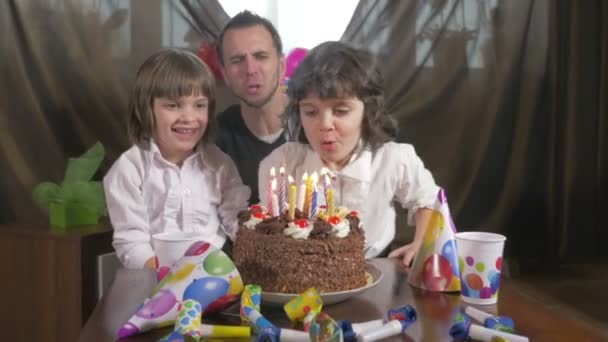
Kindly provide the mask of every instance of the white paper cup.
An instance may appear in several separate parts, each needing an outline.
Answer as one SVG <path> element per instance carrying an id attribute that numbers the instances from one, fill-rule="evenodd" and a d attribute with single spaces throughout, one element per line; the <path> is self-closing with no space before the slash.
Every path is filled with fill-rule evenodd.
<path id="1" fill-rule="evenodd" d="M 170 268 L 175 262 L 181 258 L 193 242 L 197 240 L 201 240 L 201 235 L 197 233 L 176 231 L 169 232 L 165 232 L 152 235 L 152 245 L 155 253 L 158 259 L 158 265 L 159 269 L 166 267 Z"/>
<path id="2" fill-rule="evenodd" d="M 504 244 L 506 240 L 505 236 L 498 234 L 482 232 L 462 232 L 455 235 L 459 259 L 459 266 L 461 278 L 462 296 L 463 301 L 473 304 L 488 305 L 494 304 L 497 302 L 500 283 L 500 275 L 502 268 Z"/>

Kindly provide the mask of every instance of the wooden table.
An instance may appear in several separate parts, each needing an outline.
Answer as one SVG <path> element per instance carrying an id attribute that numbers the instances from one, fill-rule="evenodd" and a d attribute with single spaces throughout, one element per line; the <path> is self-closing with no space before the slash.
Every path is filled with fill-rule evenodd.
<path id="1" fill-rule="evenodd" d="M 407 273 L 396 261 L 388 259 L 375 259 L 370 261 L 383 272 L 383 278 L 379 284 L 363 293 L 344 302 L 327 306 L 322 309 L 336 319 L 346 319 L 356 323 L 385 317 L 388 309 L 410 304 L 416 308 L 419 320 L 411 326 L 405 334 L 388 340 L 399 341 L 452 341 L 448 333 L 455 313 L 464 306 L 459 295 L 427 292 L 411 287 L 407 282 Z M 522 292 L 516 282 L 505 279 L 502 284 L 498 306 L 485 306 L 484 310 L 510 316 L 515 320 L 518 333 L 529 337 L 531 341 L 607 341 L 608 336 L 587 324 L 570 316 L 568 312 L 561 313 L 553 307 Z M 80 341 L 114 341 L 115 332 L 134 312 L 155 284 L 155 274 L 151 271 L 121 270 L 107 296 L 99 303 L 91 317 L 83 329 L 80 337 Z M 278 326 L 289 326 L 289 322 L 279 306 L 262 305 L 262 313 L 270 320 Z M 234 306 L 226 312 L 210 318 L 214 322 L 229 324 L 237 324 L 238 307 Z M 165 328 L 130 338 L 125 341 L 156 341 L 169 332 L 171 328 Z"/>
<path id="2" fill-rule="evenodd" d="M 0 284 L 0 340 L 13 341 L 32 341 L 42 338 L 46 341 L 73 341 L 77 339 L 84 324 L 95 307 L 97 302 L 96 283 L 96 257 L 100 254 L 112 251 L 112 228 L 106 221 L 97 225 L 74 227 L 63 229 L 51 229 L 48 224 L 32 225 L 13 224 L 0 226 L 0 269 L 2 273 Z"/>

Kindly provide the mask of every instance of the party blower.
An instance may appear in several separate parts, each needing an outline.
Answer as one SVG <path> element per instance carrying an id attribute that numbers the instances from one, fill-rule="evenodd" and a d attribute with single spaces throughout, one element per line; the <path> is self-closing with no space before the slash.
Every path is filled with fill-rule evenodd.
<path id="1" fill-rule="evenodd" d="M 373 329 L 369 329 L 357 334 L 355 340 L 359 342 L 368 342 L 380 340 L 389 337 L 404 333 L 407 328 L 417 320 L 417 314 L 414 308 L 410 304 L 396 309 L 389 310 L 387 314 L 388 321 L 381 326 Z"/>
<path id="2" fill-rule="evenodd" d="M 512 318 L 507 316 L 495 316 L 475 308 L 471 306 L 467 306 L 464 311 L 466 315 L 483 324 L 487 328 L 504 332 L 513 333 L 515 328 L 515 324 Z"/>
<path id="3" fill-rule="evenodd" d="M 165 342 L 172 342 L 184 340 L 198 340 L 202 338 L 233 338 L 250 337 L 250 328 L 242 326 L 228 326 L 204 324 L 201 323 L 202 307 L 198 301 L 190 299 L 183 302 L 176 318 L 174 331 L 168 336 L 160 341 Z"/>
<path id="4" fill-rule="evenodd" d="M 459 312 L 455 318 L 452 326 L 450 329 L 450 335 L 455 339 L 463 340 L 470 339 L 486 342 L 500 341 L 501 338 L 510 342 L 527 342 L 529 341 L 528 337 L 523 336 L 490 329 L 477 324 L 473 324 L 469 318 Z"/>
<path id="5" fill-rule="evenodd" d="M 256 285 L 247 287 L 247 290 L 242 293 L 241 302 L 240 314 L 243 319 L 247 321 L 254 331 L 257 331 L 257 341 L 276 342 L 282 341 L 285 342 L 309 342 L 309 337 L 308 333 L 301 331 L 289 329 L 282 329 L 277 327 L 262 315 L 255 306 L 260 300 L 258 293 L 259 287 Z"/>

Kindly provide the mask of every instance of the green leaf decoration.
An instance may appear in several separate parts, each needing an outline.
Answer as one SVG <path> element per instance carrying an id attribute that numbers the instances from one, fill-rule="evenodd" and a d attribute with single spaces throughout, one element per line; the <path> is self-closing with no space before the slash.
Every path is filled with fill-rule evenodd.
<path id="1" fill-rule="evenodd" d="M 95 210 L 100 215 L 104 215 L 106 212 L 105 198 L 102 183 L 95 181 L 87 182 L 78 181 L 74 182 L 63 184 L 59 192 L 58 198 L 66 202 L 72 202 L 87 206 Z"/>
<path id="2" fill-rule="evenodd" d="M 90 180 L 97 171 L 104 158 L 105 150 L 102 144 L 98 142 L 89 149 L 81 156 L 77 158 L 69 158 L 64 179 L 60 185 L 50 182 L 43 182 L 37 185 L 32 194 L 33 198 L 38 205 L 44 208 L 50 208 L 51 225 L 63 226 L 85 224 L 94 224 L 100 216 L 106 215 L 107 211 L 102 182 Z"/>
<path id="3" fill-rule="evenodd" d="M 60 191 L 60 187 L 56 183 L 50 182 L 42 182 L 36 186 L 33 192 L 33 199 L 40 207 L 44 208 L 48 208 L 51 201 L 57 198 Z"/>
<path id="4" fill-rule="evenodd" d="M 66 183 L 81 181 L 89 181 L 93 176 L 101 164 L 103 160 L 105 152 L 103 145 L 99 142 L 94 145 L 81 156 L 78 158 L 69 158 L 62 186 Z"/>

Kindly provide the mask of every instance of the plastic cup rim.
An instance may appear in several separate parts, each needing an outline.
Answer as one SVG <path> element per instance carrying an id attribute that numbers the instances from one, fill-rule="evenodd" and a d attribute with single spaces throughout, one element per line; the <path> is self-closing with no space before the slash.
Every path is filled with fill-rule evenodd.
<path id="1" fill-rule="evenodd" d="M 192 232 L 163 232 L 157 233 L 152 235 L 152 239 L 159 241 L 172 242 L 189 241 L 194 240 L 200 237 L 200 234 Z"/>
<path id="2" fill-rule="evenodd" d="M 495 233 L 483 232 L 461 232 L 454 235 L 456 239 L 479 242 L 487 242 L 492 243 L 503 242 L 507 240 L 506 236 L 499 234 Z"/>

